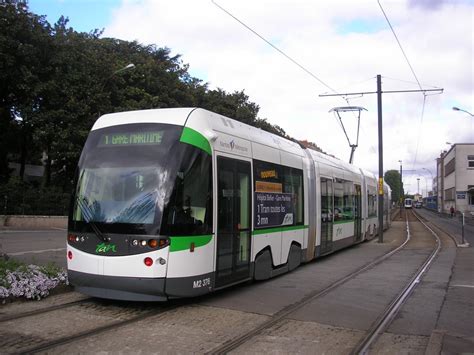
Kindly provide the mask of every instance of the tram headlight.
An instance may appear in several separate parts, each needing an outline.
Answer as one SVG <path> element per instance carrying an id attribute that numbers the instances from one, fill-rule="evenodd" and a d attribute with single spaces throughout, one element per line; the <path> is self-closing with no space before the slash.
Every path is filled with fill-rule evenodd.
<path id="1" fill-rule="evenodd" d="M 139 241 L 135 239 L 132 241 L 132 245 L 134 246 L 138 246 L 139 242 Z"/>
<path id="2" fill-rule="evenodd" d="M 152 239 L 148 240 L 148 246 L 151 248 L 156 248 L 158 245 L 158 241 L 155 239 Z"/>

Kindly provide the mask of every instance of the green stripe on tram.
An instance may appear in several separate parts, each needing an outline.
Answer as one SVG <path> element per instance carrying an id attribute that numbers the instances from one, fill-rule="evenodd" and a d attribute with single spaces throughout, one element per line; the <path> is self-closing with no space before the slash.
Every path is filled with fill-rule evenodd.
<path id="1" fill-rule="evenodd" d="M 307 225 L 299 225 L 295 226 L 279 227 L 253 230 L 252 235 L 271 234 L 271 233 L 284 232 L 297 230 L 301 230 L 309 228 L 309 226 Z"/>
<path id="2" fill-rule="evenodd" d="M 212 235 L 201 235 L 199 236 L 178 236 L 170 237 L 170 252 L 175 252 L 190 249 L 192 243 L 194 243 L 194 248 L 198 248 L 207 244 L 212 240 Z"/>
<path id="3" fill-rule="evenodd" d="M 183 130 L 180 140 L 180 142 L 186 143 L 194 146 L 206 152 L 210 155 L 212 155 L 211 145 L 210 144 L 208 140 L 200 133 L 188 127 L 184 127 Z"/>
<path id="4" fill-rule="evenodd" d="M 353 218 L 352 220 L 348 220 L 334 221 L 333 224 L 344 224 L 356 222 L 355 221 Z"/>

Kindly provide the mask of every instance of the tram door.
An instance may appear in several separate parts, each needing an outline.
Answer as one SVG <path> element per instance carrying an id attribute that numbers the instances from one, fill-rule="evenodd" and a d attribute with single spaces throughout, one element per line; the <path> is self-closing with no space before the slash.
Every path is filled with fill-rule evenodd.
<path id="1" fill-rule="evenodd" d="M 323 254 L 332 251 L 333 231 L 333 183 L 331 179 L 321 178 L 321 243 L 320 247 L 321 249 L 320 253 Z"/>
<path id="2" fill-rule="evenodd" d="M 361 231 L 362 227 L 361 210 L 362 207 L 361 202 L 361 186 L 359 185 L 355 185 L 354 206 L 354 235 L 355 241 L 360 241 L 362 237 L 362 233 Z"/>
<path id="3" fill-rule="evenodd" d="M 217 157 L 217 186 L 218 190 L 217 209 L 218 218 L 217 223 L 217 254 L 216 277 L 216 288 L 229 284 L 248 278 L 250 274 L 250 253 L 251 219 L 251 166 L 249 162 L 231 159 L 229 158 Z"/>

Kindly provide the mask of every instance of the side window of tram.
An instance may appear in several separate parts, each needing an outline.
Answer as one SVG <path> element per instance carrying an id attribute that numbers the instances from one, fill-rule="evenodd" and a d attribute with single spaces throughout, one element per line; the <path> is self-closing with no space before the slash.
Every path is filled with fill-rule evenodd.
<path id="1" fill-rule="evenodd" d="M 333 220 L 333 198 L 332 185 L 332 181 L 325 178 L 321 178 L 321 216 L 322 222 L 327 222 L 331 223 Z"/>
<path id="2" fill-rule="evenodd" d="M 354 207 L 355 191 L 353 182 L 345 180 L 340 179 L 336 179 L 334 183 L 334 221 L 341 221 L 345 220 L 348 221 L 354 219 Z"/>

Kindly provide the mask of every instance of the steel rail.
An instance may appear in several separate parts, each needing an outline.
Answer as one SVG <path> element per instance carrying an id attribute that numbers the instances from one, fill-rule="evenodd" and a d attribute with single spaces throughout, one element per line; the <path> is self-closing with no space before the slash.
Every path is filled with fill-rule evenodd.
<path id="1" fill-rule="evenodd" d="M 411 294 L 414 289 L 420 282 L 422 277 L 429 267 L 441 249 L 441 242 L 439 236 L 428 226 L 412 211 L 413 215 L 427 228 L 436 239 L 437 246 L 431 253 L 405 287 L 391 303 L 373 325 L 366 334 L 366 335 L 357 345 L 352 351 L 351 354 L 367 354 L 369 349 L 392 321 L 402 306 Z M 408 238 L 410 236 L 410 230 L 408 220 L 408 215 L 406 215 L 406 225 Z"/>
<path id="2" fill-rule="evenodd" d="M 252 338 L 258 335 L 263 331 L 270 328 L 292 313 L 298 310 L 310 302 L 325 295 L 336 288 L 351 280 L 355 277 L 379 264 L 390 257 L 394 254 L 403 249 L 410 239 L 409 234 L 402 244 L 351 273 L 333 283 L 324 289 L 311 292 L 300 300 L 284 308 L 276 313 L 269 319 L 258 326 L 250 330 L 239 336 L 228 341 L 206 353 L 207 354 L 225 354 L 237 348 Z"/>
<path id="3" fill-rule="evenodd" d="M 163 308 L 158 310 L 154 310 L 123 321 L 114 322 L 103 326 L 81 332 L 70 336 L 66 336 L 32 347 L 19 350 L 17 354 L 33 354 L 45 351 L 66 344 L 87 338 L 93 336 L 137 322 L 144 320 L 153 316 L 163 315 L 179 307 L 179 305 L 173 305 L 171 306 L 166 306 Z"/>
<path id="4" fill-rule="evenodd" d="M 17 314 L 8 315 L 0 318 L 0 323 L 23 318 L 31 316 L 34 316 L 54 311 L 61 309 L 70 307 L 78 305 L 85 303 L 91 302 L 95 299 L 91 297 L 84 299 L 75 301 L 57 305 L 52 306 L 30 311 L 24 312 Z"/>

